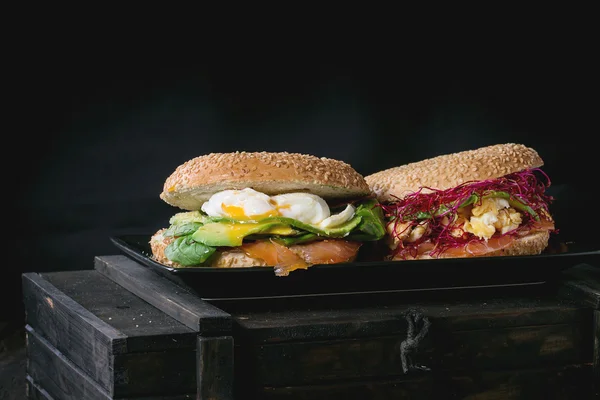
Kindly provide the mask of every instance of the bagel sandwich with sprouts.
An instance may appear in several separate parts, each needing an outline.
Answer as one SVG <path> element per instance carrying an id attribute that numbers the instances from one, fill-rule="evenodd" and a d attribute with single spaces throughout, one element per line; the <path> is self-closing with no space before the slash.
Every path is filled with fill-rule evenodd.
<path id="1" fill-rule="evenodd" d="M 394 260 L 496 256 L 541 254 L 548 246 L 550 235 L 557 232 L 549 207 L 554 199 L 545 192 L 552 182 L 540 168 L 545 164 L 537 151 L 522 144 L 504 143 L 439 156 L 391 168 L 366 176 L 365 179 L 384 209 L 386 224 L 387 259 Z"/>

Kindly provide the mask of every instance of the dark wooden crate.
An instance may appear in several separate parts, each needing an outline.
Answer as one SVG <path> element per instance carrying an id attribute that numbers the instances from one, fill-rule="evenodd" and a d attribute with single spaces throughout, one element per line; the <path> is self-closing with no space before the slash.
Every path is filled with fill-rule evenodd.
<path id="1" fill-rule="evenodd" d="M 31 398 L 43 398 L 48 395 L 55 399 L 116 398 L 144 398 L 152 396 L 168 396 L 164 398 L 194 398 L 196 391 L 196 362 L 197 332 L 157 309 L 96 271 L 89 270 L 41 274 L 29 273 L 23 275 L 24 302 L 26 311 L 28 360 L 27 371 Z M 36 387 L 48 392 L 40 392 Z"/>
<path id="2" fill-rule="evenodd" d="M 594 379 L 593 377 L 595 398 L 600 398 L 600 264 L 591 265 L 587 264 L 582 264 L 576 268 L 572 268 L 564 272 L 564 278 L 559 288 L 559 293 L 560 297 L 568 299 L 589 308 L 593 309 L 593 336 L 594 348 L 593 353 Z"/>
<path id="3" fill-rule="evenodd" d="M 586 398 L 591 392 L 591 366 L 592 354 L 590 324 L 590 314 L 568 304 L 545 302 L 527 303 L 523 300 L 515 302 L 503 301 L 490 301 L 475 308 L 472 304 L 424 305 L 418 309 L 431 320 L 430 330 L 413 356 L 416 364 L 428 367 L 432 371 L 411 371 L 404 373 L 401 357 L 401 345 L 407 336 L 407 322 L 399 317 L 407 311 L 404 305 L 389 306 L 374 313 L 372 309 L 350 309 L 344 312 L 323 310 L 319 311 L 264 313 L 250 312 L 234 314 L 239 326 L 234 333 L 239 349 L 237 363 L 240 377 L 246 371 L 253 371 L 246 391 L 257 392 L 266 398 L 384 398 L 412 394 L 412 398 L 462 398 L 478 395 L 482 398 L 524 398 L 523 393 L 535 394 L 543 398 Z"/>
<path id="4" fill-rule="evenodd" d="M 69 360 L 28 325 L 26 327 L 27 339 L 28 361 L 27 389 L 29 398 L 56 399 L 77 399 L 104 400 L 117 398 L 111 396 L 86 374 Z M 196 398 L 194 394 L 170 395 L 166 394 L 157 396 L 151 395 L 139 397 L 128 397 L 125 399 L 145 400 L 179 400 Z M 117 397 L 121 400 L 125 397 Z"/>
<path id="5" fill-rule="evenodd" d="M 221 332 L 226 339 L 231 334 L 235 340 L 233 377 L 225 375 L 229 367 L 225 355 L 230 351 L 229 342 L 224 346 L 216 345 L 198 361 L 198 398 L 209 398 L 219 387 L 222 399 L 231 398 L 226 388 L 233 382 L 235 398 L 298 399 L 381 399 L 405 397 L 435 399 L 458 398 L 505 399 L 585 399 L 593 396 L 594 364 L 599 364 L 593 348 L 599 328 L 594 328 L 594 308 L 572 296 L 559 297 L 559 286 L 544 285 L 519 288 L 400 294 L 347 296 L 323 296 L 315 298 L 206 301 L 206 310 L 215 307 L 231 316 L 231 333 Z M 96 257 L 95 269 L 181 322 L 202 329 L 197 316 L 186 314 L 188 300 L 164 302 L 164 297 L 182 288 L 124 256 Z M 427 319 L 432 324 L 411 355 L 415 366 L 426 366 L 429 370 L 403 369 L 403 342 L 408 341 L 411 312 Z M 422 328 L 422 320 L 415 325 L 415 336 Z M 205 362 L 217 358 L 220 352 L 222 356 L 218 362 Z"/>

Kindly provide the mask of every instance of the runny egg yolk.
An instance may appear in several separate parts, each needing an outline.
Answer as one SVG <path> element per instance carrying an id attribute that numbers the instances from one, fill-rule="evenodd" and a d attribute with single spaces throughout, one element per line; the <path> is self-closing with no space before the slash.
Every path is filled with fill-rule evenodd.
<path id="1" fill-rule="evenodd" d="M 210 197 L 210 199 L 202 205 L 201 210 L 211 217 L 224 217 L 239 220 L 256 220 L 274 215 L 278 215 L 275 207 L 271 202 L 269 196 L 251 189 L 244 189 L 242 190 L 227 190 L 216 193 Z"/>
<path id="2" fill-rule="evenodd" d="M 240 221 L 259 221 L 268 217 L 279 216 L 295 219 L 307 224 L 316 225 L 322 225 L 322 228 L 328 228 L 342 224 L 354 216 L 354 207 L 350 205 L 342 213 L 331 215 L 329 207 L 322 197 L 306 193 L 288 193 L 270 197 L 266 194 L 247 188 L 242 190 L 227 190 L 216 193 L 206 202 L 202 205 L 201 210 L 211 217 L 225 217 Z"/>
<path id="3" fill-rule="evenodd" d="M 281 214 L 276 210 L 271 210 L 264 213 L 250 216 L 246 215 L 244 208 L 245 207 L 233 205 L 227 205 L 223 203 L 221 207 L 224 213 L 229 217 L 233 219 L 240 220 L 260 220 L 269 217 L 275 216 L 279 216 Z"/>
<path id="4" fill-rule="evenodd" d="M 264 213 L 260 214 L 247 215 L 244 206 L 232 205 L 228 205 L 224 203 L 221 204 L 221 207 L 224 213 L 231 218 L 242 221 L 247 220 L 261 220 L 270 217 L 277 216 L 281 216 L 285 214 L 285 211 L 282 214 L 281 210 L 288 210 L 292 206 L 289 204 L 284 204 L 278 205 L 273 199 L 269 199 L 269 203 L 275 208 Z"/>

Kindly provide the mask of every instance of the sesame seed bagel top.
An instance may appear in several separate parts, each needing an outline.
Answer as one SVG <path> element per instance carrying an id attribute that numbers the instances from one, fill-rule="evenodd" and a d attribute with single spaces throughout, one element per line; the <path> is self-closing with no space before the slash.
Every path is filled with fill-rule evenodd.
<path id="1" fill-rule="evenodd" d="M 457 186 L 465 182 L 499 178 L 503 176 L 530 168 L 536 168 L 543 165 L 543 161 L 537 152 L 533 149 L 520 144 L 505 143 L 450 154 L 446 154 L 380 171 L 364 178 L 377 196 L 380 202 L 390 202 L 426 187 L 443 190 Z M 424 188 L 423 193 L 428 192 Z"/>
<path id="2" fill-rule="evenodd" d="M 213 153 L 197 157 L 187 161 L 181 165 L 166 179 L 160 198 L 169 204 L 187 210 L 199 210 L 202 204 L 214 194 L 222 190 L 250 188 L 271 195 L 301 191 L 316 194 L 325 199 L 352 199 L 370 194 L 370 189 L 363 177 L 347 163 L 338 160 L 310 155 L 284 152 L 234 152 L 232 153 Z"/>

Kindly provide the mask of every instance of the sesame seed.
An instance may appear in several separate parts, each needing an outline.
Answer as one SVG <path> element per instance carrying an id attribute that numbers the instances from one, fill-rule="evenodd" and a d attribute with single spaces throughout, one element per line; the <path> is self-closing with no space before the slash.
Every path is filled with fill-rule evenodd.
<path id="1" fill-rule="evenodd" d="M 283 152 L 276 153 L 266 152 L 236 152 L 232 153 L 212 153 L 196 157 L 183 163 L 166 179 L 160 198 L 169 204 L 188 210 L 199 209 L 202 203 L 217 191 L 250 187 L 268 194 L 279 194 L 269 192 L 301 190 L 306 189 L 325 198 L 352 198 L 369 194 L 371 190 L 363 177 L 347 163 L 329 158 L 303 154 Z M 168 191 L 168 187 L 174 187 L 176 190 Z M 306 183 L 312 183 L 308 188 Z"/>

